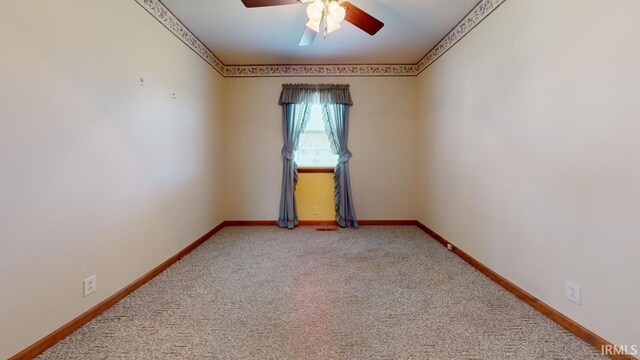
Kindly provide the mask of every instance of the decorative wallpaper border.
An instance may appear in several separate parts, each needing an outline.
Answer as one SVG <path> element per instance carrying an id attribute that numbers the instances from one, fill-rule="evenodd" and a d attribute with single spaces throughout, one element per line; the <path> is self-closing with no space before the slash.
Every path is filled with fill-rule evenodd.
<path id="1" fill-rule="evenodd" d="M 231 65 L 226 67 L 225 72 L 225 77 L 279 77 L 302 76 L 416 76 L 416 65 Z"/>
<path id="2" fill-rule="evenodd" d="M 428 53 L 416 64 L 416 75 L 418 75 L 445 53 L 496 9 L 507 0 L 481 0 L 476 6 L 463 20 L 458 23 L 454 29 L 450 32 Z"/>
<path id="3" fill-rule="evenodd" d="M 223 76 L 225 75 L 225 66 L 187 27 L 163 4 L 158 0 L 134 0 L 183 42 L 193 50 Z"/>
<path id="4" fill-rule="evenodd" d="M 389 76 L 393 77 L 404 76 L 417 76 L 453 46 L 496 9 L 507 0 L 481 0 L 467 16 L 461 21 L 432 49 L 415 65 L 401 64 L 342 65 L 225 65 L 159 0 L 134 0 L 142 7 L 208 63 L 224 77 L 280 77 L 303 76 Z"/>

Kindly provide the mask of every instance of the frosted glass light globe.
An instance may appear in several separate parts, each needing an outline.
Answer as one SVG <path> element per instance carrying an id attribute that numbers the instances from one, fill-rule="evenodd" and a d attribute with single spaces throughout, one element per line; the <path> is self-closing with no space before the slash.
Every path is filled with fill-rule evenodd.
<path id="1" fill-rule="evenodd" d="M 317 21 L 319 22 L 321 20 L 323 13 L 324 5 L 321 0 L 317 0 L 307 6 L 307 14 L 310 20 Z"/>
<path id="2" fill-rule="evenodd" d="M 337 5 L 337 8 L 330 12 L 330 16 L 333 22 L 338 23 L 342 22 L 345 18 L 346 14 L 346 11 L 344 7 Z"/>

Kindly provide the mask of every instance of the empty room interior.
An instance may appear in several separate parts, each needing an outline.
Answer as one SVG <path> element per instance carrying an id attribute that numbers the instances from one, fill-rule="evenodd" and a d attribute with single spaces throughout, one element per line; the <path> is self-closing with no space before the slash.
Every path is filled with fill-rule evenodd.
<path id="1" fill-rule="evenodd" d="M 2 1 L 0 89 L 0 359 L 638 359 L 640 355 L 640 33 L 639 0 L 58 0 Z"/>

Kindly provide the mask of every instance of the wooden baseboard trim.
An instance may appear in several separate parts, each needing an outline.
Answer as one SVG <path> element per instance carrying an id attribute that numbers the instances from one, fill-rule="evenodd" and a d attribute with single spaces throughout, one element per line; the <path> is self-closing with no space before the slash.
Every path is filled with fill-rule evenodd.
<path id="1" fill-rule="evenodd" d="M 364 226 L 414 226 L 417 224 L 415 220 L 360 220 L 359 219 L 358 224 Z"/>
<path id="2" fill-rule="evenodd" d="M 417 220 L 416 225 L 426 233 L 444 246 L 451 245 L 455 254 L 502 287 L 547 317 L 595 348 L 603 353 L 603 349 L 614 349 L 614 345 L 566 316 L 527 292 L 472 257 L 428 227 Z M 638 360 L 630 355 L 607 355 L 613 359 Z"/>
<path id="3" fill-rule="evenodd" d="M 179 252 L 127 286 L 69 322 L 17 354 L 8 359 L 10 360 L 32 359 L 51 347 L 108 309 L 162 272 L 198 247 L 225 226 L 223 222 L 202 236 Z"/>
<path id="4" fill-rule="evenodd" d="M 228 221 L 224 221 L 224 226 L 277 226 L 277 221 L 273 220 L 232 220 Z"/>
<path id="5" fill-rule="evenodd" d="M 364 226 L 400 226 L 409 225 L 414 226 L 418 223 L 414 220 L 358 220 L 358 224 Z M 225 221 L 224 226 L 277 226 L 277 221 L 271 220 L 232 220 L 230 221 Z M 336 226 L 336 222 L 333 220 L 299 220 L 299 226 Z"/>
<path id="6" fill-rule="evenodd" d="M 299 222 L 299 226 L 337 226 L 337 224 L 335 220 L 300 220 Z"/>

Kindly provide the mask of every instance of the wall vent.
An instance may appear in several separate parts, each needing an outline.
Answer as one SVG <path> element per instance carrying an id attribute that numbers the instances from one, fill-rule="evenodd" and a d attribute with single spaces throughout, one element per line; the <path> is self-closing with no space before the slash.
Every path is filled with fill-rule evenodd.
<path id="1" fill-rule="evenodd" d="M 316 231 L 338 231 L 338 228 L 336 227 L 324 227 L 320 228 L 316 228 Z"/>

